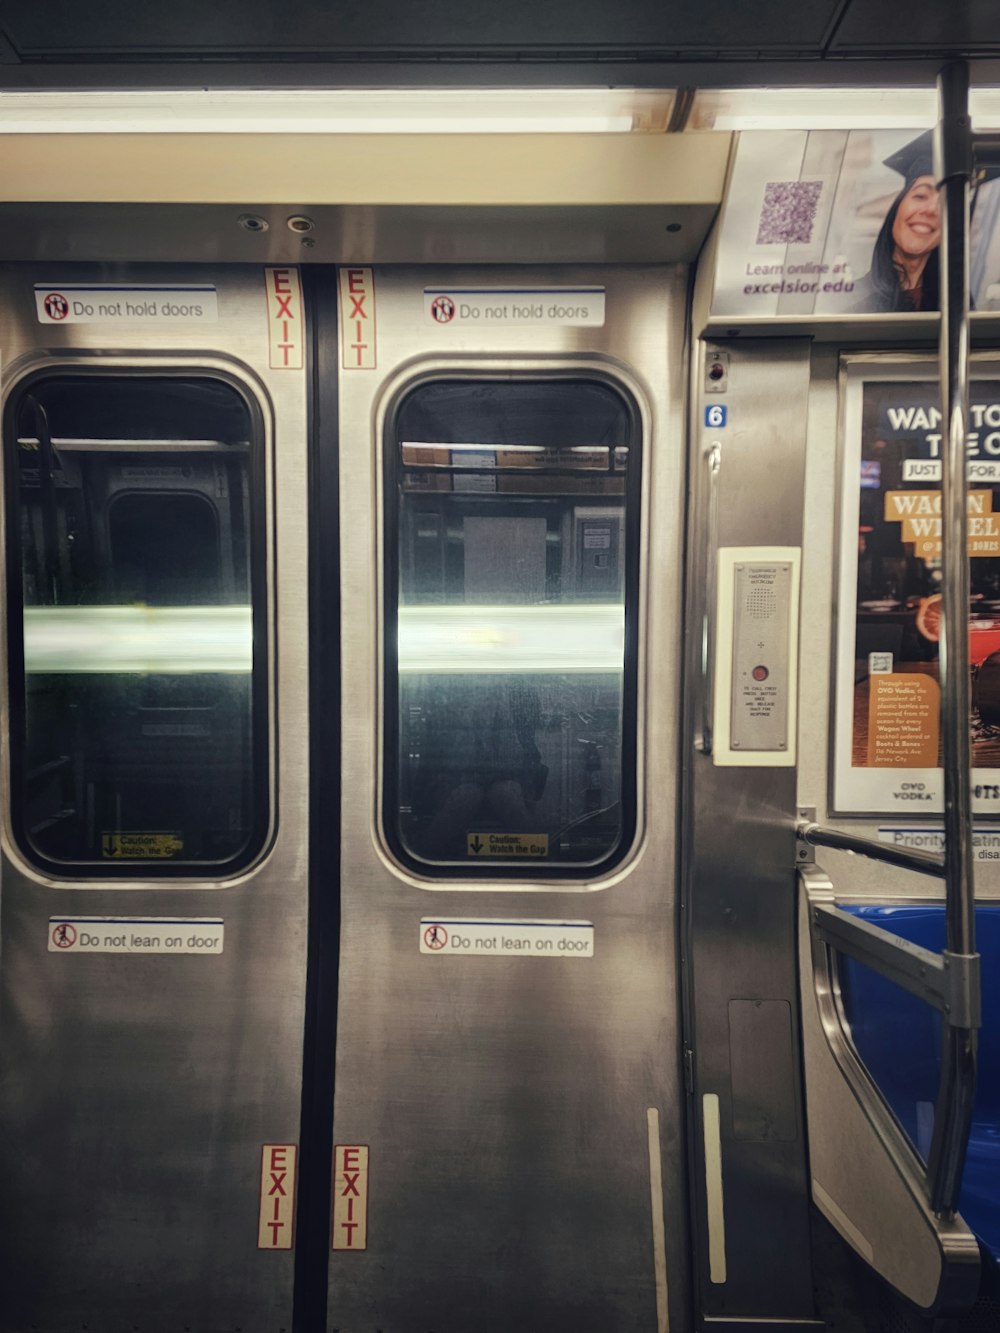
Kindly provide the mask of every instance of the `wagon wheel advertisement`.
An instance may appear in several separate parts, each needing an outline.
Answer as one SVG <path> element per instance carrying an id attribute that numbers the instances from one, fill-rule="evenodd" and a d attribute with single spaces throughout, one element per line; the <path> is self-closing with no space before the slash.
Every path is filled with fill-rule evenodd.
<path id="1" fill-rule="evenodd" d="M 891 813 L 926 816 L 942 811 L 939 651 L 942 627 L 942 552 L 941 483 L 943 433 L 938 385 L 913 365 L 885 365 L 879 369 L 850 365 L 845 376 L 843 405 L 844 439 L 840 587 L 837 641 L 837 716 L 835 751 L 835 805 L 842 813 Z M 1000 814 L 1000 367 L 971 383 L 967 454 L 970 581 L 969 643 L 974 811 L 979 814 Z"/>

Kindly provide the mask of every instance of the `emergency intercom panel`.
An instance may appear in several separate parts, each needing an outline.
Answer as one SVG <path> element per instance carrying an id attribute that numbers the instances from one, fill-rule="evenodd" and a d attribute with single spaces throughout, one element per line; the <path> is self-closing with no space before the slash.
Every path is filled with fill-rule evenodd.
<path id="1" fill-rule="evenodd" d="M 795 762 L 795 728 L 796 722 L 799 548 L 723 548 L 718 554 L 713 758 L 718 765 L 792 766 Z"/>

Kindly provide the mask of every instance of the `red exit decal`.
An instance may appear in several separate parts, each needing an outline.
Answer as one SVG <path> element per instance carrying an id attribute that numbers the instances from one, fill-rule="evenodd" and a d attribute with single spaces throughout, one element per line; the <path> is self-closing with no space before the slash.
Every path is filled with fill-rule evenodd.
<path id="1" fill-rule="evenodd" d="M 341 268 L 339 275 L 343 368 L 348 369 L 376 369 L 375 316 L 375 289 L 372 269 L 367 267 Z"/>
<path id="2" fill-rule="evenodd" d="M 289 1250 L 293 1247 L 293 1233 L 297 1144 L 264 1144 L 262 1158 L 258 1236 L 258 1249 Z"/>
<path id="3" fill-rule="evenodd" d="M 297 268 L 264 268 L 267 299 L 269 339 L 269 364 L 272 369 L 301 369 L 303 364 L 304 328 L 300 277 Z"/>
<path id="4" fill-rule="evenodd" d="M 337 1251 L 361 1251 L 367 1248 L 368 1186 L 369 1147 L 364 1145 L 336 1145 L 334 1151 L 334 1188 L 332 1238 L 332 1250 Z"/>

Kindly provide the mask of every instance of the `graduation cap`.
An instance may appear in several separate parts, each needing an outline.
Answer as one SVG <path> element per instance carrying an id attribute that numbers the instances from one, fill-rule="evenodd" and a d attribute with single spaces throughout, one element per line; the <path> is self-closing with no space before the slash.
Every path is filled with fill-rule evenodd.
<path id="1" fill-rule="evenodd" d="M 927 130 L 883 160 L 884 165 L 903 177 L 906 190 L 921 176 L 935 177 L 933 146 L 934 130 Z M 1000 176 L 1000 167 L 991 166 L 977 169 L 972 182 L 974 192 L 983 184 Z"/>
<path id="2" fill-rule="evenodd" d="M 928 130 L 884 159 L 884 165 L 903 177 L 907 190 L 920 176 L 934 176 L 933 151 L 933 130 Z"/>

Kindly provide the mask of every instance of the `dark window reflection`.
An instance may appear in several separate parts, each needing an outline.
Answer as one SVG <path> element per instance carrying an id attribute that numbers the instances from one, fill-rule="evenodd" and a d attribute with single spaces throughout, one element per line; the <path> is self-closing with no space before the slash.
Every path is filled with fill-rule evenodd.
<path id="1" fill-rule="evenodd" d="M 6 418 L 8 459 L 17 479 L 10 501 L 11 528 L 16 534 L 13 606 L 20 599 L 23 654 L 12 672 L 14 730 L 14 806 L 20 835 L 28 850 L 46 861 L 109 870 L 125 863 L 178 871 L 193 863 L 232 868 L 262 837 L 263 779 L 261 702 L 254 690 L 254 575 L 262 553 L 255 548 L 251 510 L 254 425 L 249 404 L 231 384 L 213 380 L 93 374 L 35 379 L 19 393 Z"/>
<path id="2" fill-rule="evenodd" d="M 631 410 L 622 395 L 604 383 L 569 380 L 514 382 L 447 381 L 420 386 L 403 401 L 395 418 L 391 486 L 396 509 L 397 637 L 395 782 L 389 782 L 389 820 L 405 853 L 417 861 L 473 873 L 517 864 L 530 874 L 551 867 L 596 866 L 623 851 L 634 817 L 632 764 L 622 774 L 627 744 L 632 744 L 634 684 L 626 689 L 626 601 L 636 574 L 639 447 Z"/>

